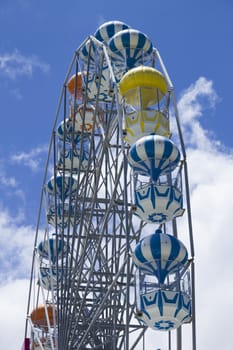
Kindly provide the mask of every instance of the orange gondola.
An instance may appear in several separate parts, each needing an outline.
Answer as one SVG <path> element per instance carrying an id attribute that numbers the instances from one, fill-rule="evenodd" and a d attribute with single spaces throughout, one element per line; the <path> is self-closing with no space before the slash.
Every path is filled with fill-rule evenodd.
<path id="1" fill-rule="evenodd" d="M 67 84 L 68 89 L 69 93 L 73 96 L 75 95 L 75 90 L 76 92 L 76 98 L 80 100 L 82 99 L 82 74 L 81 72 L 77 72 L 79 73 L 72 75 Z M 76 78 L 77 76 L 77 80 Z"/>
<path id="2" fill-rule="evenodd" d="M 36 327 L 44 329 L 46 332 L 48 328 L 48 325 L 46 315 L 46 307 L 47 309 L 48 317 L 51 328 L 52 327 L 54 326 L 53 307 L 50 305 L 45 305 L 47 306 L 41 305 L 37 307 L 31 312 L 31 313 L 30 317 L 32 322 Z"/>

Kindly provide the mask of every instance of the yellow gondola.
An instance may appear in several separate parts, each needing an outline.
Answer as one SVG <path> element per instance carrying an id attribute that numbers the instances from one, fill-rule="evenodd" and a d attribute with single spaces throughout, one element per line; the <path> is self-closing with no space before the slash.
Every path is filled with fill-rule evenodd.
<path id="1" fill-rule="evenodd" d="M 120 95 L 125 97 L 126 104 L 127 103 L 134 106 L 140 106 L 145 109 L 149 106 L 156 104 L 162 99 L 167 92 L 168 88 L 166 80 L 162 73 L 155 69 L 151 67 L 143 66 L 139 66 L 128 71 L 122 78 L 119 83 L 119 87 Z"/>

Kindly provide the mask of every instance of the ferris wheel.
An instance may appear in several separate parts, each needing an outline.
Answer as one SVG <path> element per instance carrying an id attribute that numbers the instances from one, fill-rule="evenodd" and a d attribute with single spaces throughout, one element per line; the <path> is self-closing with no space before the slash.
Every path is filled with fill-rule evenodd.
<path id="1" fill-rule="evenodd" d="M 182 350 L 182 331 L 187 329 L 190 333 L 190 349 L 196 350 L 195 313 L 194 250 L 185 148 L 172 84 L 160 54 L 147 35 L 119 21 L 111 21 L 103 24 L 81 44 L 74 54 L 63 84 L 53 128 L 43 182 L 34 247 L 23 350 L 79 350 L 90 349 L 115 350 L 152 349 L 146 340 L 149 328 L 156 335 L 153 350 L 162 346 L 156 342 L 157 334 L 166 334 L 166 349 Z M 180 238 L 177 222 L 186 217 L 185 245 Z"/>

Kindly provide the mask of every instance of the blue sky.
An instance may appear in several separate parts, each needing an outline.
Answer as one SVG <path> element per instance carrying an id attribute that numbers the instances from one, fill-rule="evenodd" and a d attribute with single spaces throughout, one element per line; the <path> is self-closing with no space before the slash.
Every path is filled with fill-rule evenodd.
<path id="1" fill-rule="evenodd" d="M 28 154 L 33 149 L 44 148 L 48 141 L 63 80 L 74 51 L 89 34 L 93 34 L 98 26 L 105 21 L 116 19 L 121 20 L 133 27 L 146 33 L 161 53 L 175 87 L 177 96 L 202 75 L 212 81 L 219 100 L 212 109 L 207 107 L 202 119 L 202 125 L 227 147 L 233 147 L 231 121 L 231 88 L 233 51 L 232 42 L 232 24 L 233 6 L 229 0 L 220 1 L 162 1 L 126 2 L 120 1 L 109 3 L 101 0 L 88 5 L 74 0 L 69 1 L 69 7 L 65 1 L 10 0 L 0 2 L 0 29 L 2 34 L 0 45 L 0 88 L 2 119 L 0 156 L 7 161 L 1 166 L 5 169 L 9 167 L 8 176 L 12 176 L 17 165 L 17 180 L 25 182 L 24 170 L 13 156 L 24 153 Z M 27 178 L 27 188 L 26 197 L 30 202 L 29 209 L 33 210 L 32 221 L 37 203 L 33 202 L 35 191 L 31 191 L 32 186 L 38 186 L 38 172 L 36 168 L 32 179 Z M 43 160 L 37 167 L 43 167 Z"/>
<path id="2" fill-rule="evenodd" d="M 197 231 L 197 248 L 200 270 L 205 270 L 212 282 L 216 277 L 209 268 L 209 261 L 214 262 L 210 249 L 221 260 L 223 256 L 229 258 L 229 249 L 226 245 L 218 252 L 218 244 L 227 224 L 229 229 L 233 206 L 231 195 L 233 170 L 232 160 L 233 140 L 232 136 L 233 120 L 231 104 L 232 100 L 233 56 L 233 3 L 229 0 L 184 0 L 104 1 L 81 2 L 73 0 L 1 0 L 0 9 L 0 103 L 1 107 L 0 150 L 0 245 L 7 246 L 0 256 L 0 292 L 2 303 L 9 313 L 9 324 L 0 319 L 0 333 L 4 330 L 5 337 L 0 336 L 0 348 L 7 344 L 7 334 L 11 334 L 9 329 L 10 319 L 14 312 L 10 297 L 12 292 L 16 287 L 19 293 L 14 296 L 19 317 L 13 323 L 16 336 L 11 345 L 11 350 L 19 349 L 20 331 L 23 339 L 24 313 L 26 309 L 26 291 L 36 219 L 46 153 L 61 88 L 69 64 L 74 51 L 88 35 L 93 34 L 99 25 L 110 20 L 120 20 L 147 34 L 160 52 L 173 83 L 180 106 L 184 133 L 187 139 L 194 217 L 194 227 Z M 208 348 L 218 349 L 221 344 L 220 337 L 215 336 L 212 344 L 200 329 L 200 350 Z M 213 305 L 204 302 L 206 297 L 210 301 L 207 291 L 205 296 L 200 292 L 199 305 L 208 313 L 207 304 L 211 308 L 217 303 L 212 297 Z M 233 289 L 218 263 L 217 270 L 224 275 L 225 286 Z M 206 275 L 200 273 L 198 280 L 203 291 Z M 233 349 L 229 339 L 221 348 L 225 350 Z M 205 208 L 211 208 L 205 214 L 200 203 L 206 203 Z M 211 198 L 213 208 L 206 202 L 206 198 Z M 233 240 L 226 231 L 226 242 Z M 211 318 L 217 315 L 211 310 Z M 227 310 L 226 304 L 220 307 Z"/>

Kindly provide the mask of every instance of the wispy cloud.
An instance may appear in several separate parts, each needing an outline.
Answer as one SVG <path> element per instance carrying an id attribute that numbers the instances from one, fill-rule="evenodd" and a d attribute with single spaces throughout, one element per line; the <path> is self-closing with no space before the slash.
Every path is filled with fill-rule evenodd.
<path id="1" fill-rule="evenodd" d="M 50 65 L 40 60 L 38 56 L 34 55 L 28 56 L 23 55 L 16 49 L 11 53 L 6 52 L 4 53 L 0 53 L 0 73 L 11 79 L 15 79 L 22 76 L 31 77 L 35 70 L 39 70 L 44 73 L 48 73 L 50 69 Z"/>
<path id="2" fill-rule="evenodd" d="M 7 186 L 12 188 L 16 188 L 17 186 L 17 182 L 15 178 L 13 177 L 6 176 L 6 175 L 1 169 L 0 171 L 0 185 Z"/>
<path id="3" fill-rule="evenodd" d="M 216 104 L 219 100 L 219 98 L 213 87 L 213 82 L 210 80 L 208 80 L 204 77 L 200 77 L 198 80 L 184 91 L 179 101 L 178 106 L 179 111 L 181 118 L 181 122 L 184 132 L 184 136 L 187 144 L 196 147 L 204 149 L 208 148 L 208 149 L 219 146 L 219 142 L 210 137 L 211 136 L 210 131 L 205 130 L 200 123 L 200 119 L 203 115 L 206 110 L 215 108 Z"/>
<path id="4" fill-rule="evenodd" d="M 38 147 L 33 149 L 27 153 L 28 152 L 20 152 L 11 156 L 11 162 L 14 163 L 20 164 L 31 169 L 33 172 L 37 172 L 41 167 L 42 164 L 41 164 L 44 159 L 44 154 L 48 151 L 47 146 L 41 146 L 43 147 Z"/>
<path id="5" fill-rule="evenodd" d="M 34 229 L 30 226 L 24 225 L 20 225 L 18 217 L 12 217 L 5 209 L 0 212 L 0 228 L 1 232 L 0 239 L 0 246 L 3 247 L 0 254 L 0 284 L 3 284 L 10 280 L 17 278 L 21 278 L 29 275 L 30 263 L 32 254 L 34 234 Z"/>

